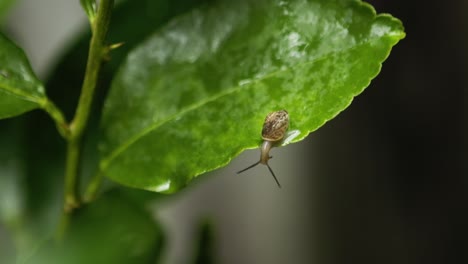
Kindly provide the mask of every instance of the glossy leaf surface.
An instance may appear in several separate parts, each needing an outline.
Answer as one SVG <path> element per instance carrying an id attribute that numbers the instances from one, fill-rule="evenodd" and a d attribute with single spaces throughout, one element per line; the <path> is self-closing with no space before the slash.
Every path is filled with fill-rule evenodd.
<path id="1" fill-rule="evenodd" d="M 12 42 L 0 33 L 0 114 L 0 118 L 5 118 L 17 115 L 22 113 L 45 105 L 47 101 L 42 83 L 38 80 L 33 71 L 24 52 Z"/>
<path id="2" fill-rule="evenodd" d="M 159 192 L 173 192 L 184 186 L 196 176 L 224 165 L 245 149 L 259 146 L 263 120 L 269 112 L 285 108 L 290 114 L 290 129 L 299 132 L 292 142 L 299 141 L 331 119 L 350 104 L 353 98 L 364 90 L 378 73 L 392 46 L 405 36 L 400 21 L 388 15 L 376 15 L 372 7 L 364 3 L 350 0 L 245 1 L 230 1 L 226 0 L 198 9 L 175 20 L 162 30 L 156 33 L 131 53 L 115 79 L 105 105 L 102 123 L 103 135 L 100 146 L 102 154 L 100 168 L 109 178 L 126 185 Z"/>

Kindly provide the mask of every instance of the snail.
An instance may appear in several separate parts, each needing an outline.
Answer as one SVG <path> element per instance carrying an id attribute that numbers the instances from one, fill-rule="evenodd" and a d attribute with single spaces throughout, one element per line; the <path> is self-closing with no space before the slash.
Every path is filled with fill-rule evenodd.
<path id="1" fill-rule="evenodd" d="M 263 126 L 262 132 L 262 136 L 263 142 L 261 148 L 261 153 L 260 160 L 252 165 L 242 170 L 237 172 L 237 174 L 241 173 L 245 171 L 254 167 L 259 164 L 263 164 L 267 166 L 272 175 L 276 182 L 279 188 L 282 188 L 277 178 L 268 163 L 269 158 L 273 158 L 269 154 L 270 149 L 277 143 L 281 141 L 285 137 L 289 124 L 289 116 L 287 110 L 280 110 L 268 114 L 265 119 Z"/>

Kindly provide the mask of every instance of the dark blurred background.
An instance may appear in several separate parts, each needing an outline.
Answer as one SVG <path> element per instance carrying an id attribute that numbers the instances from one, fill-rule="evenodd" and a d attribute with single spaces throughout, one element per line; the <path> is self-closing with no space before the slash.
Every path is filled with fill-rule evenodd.
<path id="1" fill-rule="evenodd" d="M 182 192 L 152 207 L 154 218 L 161 220 L 168 241 L 165 263 L 187 263 L 192 254 L 200 219 L 208 218 L 212 220 L 214 231 L 214 251 L 216 263 L 304 263 L 337 264 L 359 263 L 424 264 L 468 263 L 468 170 L 466 165 L 468 145 L 465 135 L 467 131 L 468 43 L 468 0 L 437 2 L 433 1 L 369 0 L 379 13 L 389 13 L 403 21 L 407 35 L 393 50 L 376 79 L 343 113 L 312 134 L 303 142 L 274 150 L 272 164 L 284 187 L 279 191 L 262 167 L 247 174 L 236 176 L 235 172 L 258 159 L 258 150 L 247 151 L 225 168 L 210 173 Z M 7 21 L 9 35 L 26 50 L 36 71 L 45 79 L 74 35 L 87 25 L 78 1 L 46 0 L 22 0 L 14 7 Z M 6 252 L 12 245 L 1 239 L 9 234 L 0 225 L 0 252 Z M 69 80 L 69 85 L 79 85 L 82 65 L 76 65 L 78 80 Z M 70 95 L 65 86 L 62 96 Z"/>
<path id="2" fill-rule="evenodd" d="M 396 45 L 379 75 L 362 95 L 357 97 L 348 109 L 313 135 L 316 141 L 314 163 L 320 173 L 317 179 L 320 221 L 319 228 L 325 238 L 321 255 L 323 263 L 468 263 L 468 195 L 467 146 L 468 30 L 468 1 L 390 1 L 374 0 L 369 2 L 374 5 L 378 13 L 389 13 L 402 20 L 407 34 L 406 38 Z"/>

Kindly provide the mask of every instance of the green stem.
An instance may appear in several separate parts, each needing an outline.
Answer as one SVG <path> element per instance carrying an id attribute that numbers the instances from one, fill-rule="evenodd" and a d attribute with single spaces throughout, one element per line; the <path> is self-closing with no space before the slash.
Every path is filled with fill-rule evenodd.
<path id="1" fill-rule="evenodd" d="M 67 229 L 70 222 L 71 214 L 65 213 L 63 214 L 62 214 L 56 229 L 55 237 L 56 241 L 62 241 L 65 235 L 66 229 Z"/>
<path id="2" fill-rule="evenodd" d="M 90 46 L 84 80 L 80 97 L 75 114 L 70 126 L 70 135 L 68 138 L 67 155 L 65 173 L 65 191 L 64 212 L 68 213 L 78 206 L 80 202 L 77 189 L 78 181 L 78 171 L 80 158 L 80 154 L 82 146 L 81 141 L 88 122 L 89 116 L 97 82 L 102 62 L 107 55 L 109 49 L 105 44 L 105 40 L 110 20 L 114 0 L 100 0 L 98 10 L 92 28 L 93 35 L 90 42 Z"/>
<path id="3" fill-rule="evenodd" d="M 67 151 L 66 161 L 65 176 L 65 202 L 64 206 L 65 212 L 70 212 L 79 205 L 77 182 L 78 176 L 77 178 L 78 172 L 78 166 L 80 154 L 80 140 L 73 138 L 68 142 Z"/>
<path id="4" fill-rule="evenodd" d="M 70 132 L 68 124 L 63 114 L 59 108 L 57 108 L 55 104 L 51 101 L 47 99 L 44 103 L 42 107 L 44 111 L 48 113 L 55 122 L 58 130 L 61 135 L 66 139 L 68 139 L 70 135 Z"/>
<path id="5" fill-rule="evenodd" d="M 94 175 L 87 187 L 86 192 L 85 190 L 84 201 L 86 203 L 88 203 L 92 201 L 96 198 L 98 192 L 103 178 L 103 174 L 99 171 L 98 173 Z"/>
<path id="6" fill-rule="evenodd" d="M 101 0 L 93 27 L 93 36 L 91 40 L 90 47 L 84 81 L 81 94 L 75 116 L 72 122 L 71 127 L 72 131 L 75 136 L 81 136 L 86 126 L 89 116 L 91 106 L 99 73 L 103 59 L 107 56 L 108 49 L 105 43 L 105 39 L 108 29 L 113 4 L 113 0 Z"/>

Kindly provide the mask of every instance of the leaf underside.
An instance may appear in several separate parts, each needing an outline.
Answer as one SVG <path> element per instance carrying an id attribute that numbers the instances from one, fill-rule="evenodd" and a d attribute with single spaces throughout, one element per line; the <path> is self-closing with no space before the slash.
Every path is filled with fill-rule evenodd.
<path id="1" fill-rule="evenodd" d="M 264 118 L 270 112 L 285 108 L 290 114 L 290 130 L 298 130 L 299 134 L 292 142 L 301 140 L 347 107 L 355 96 L 362 92 L 379 72 L 392 47 L 405 35 L 400 21 L 388 15 L 377 15 L 370 5 L 352 0 L 242 1 L 229 1 L 225 0 L 193 11 L 174 20 L 131 52 L 114 80 L 104 108 L 100 146 L 102 158 L 100 164 L 101 171 L 110 178 L 125 185 L 160 192 L 175 192 L 196 176 L 224 165 L 245 149 L 258 147 L 261 142 L 260 135 Z"/>

